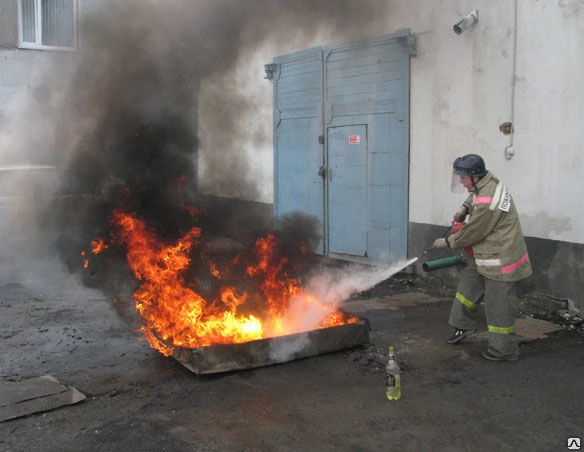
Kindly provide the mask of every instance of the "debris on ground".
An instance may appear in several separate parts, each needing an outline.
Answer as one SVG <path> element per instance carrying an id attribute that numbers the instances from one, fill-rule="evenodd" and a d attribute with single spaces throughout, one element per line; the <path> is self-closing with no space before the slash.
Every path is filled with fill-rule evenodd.
<path id="1" fill-rule="evenodd" d="M 569 298 L 564 298 L 538 292 L 526 291 L 520 294 L 520 302 L 518 308 L 518 319 L 525 318 L 530 318 L 551 323 L 560 326 L 552 331 L 547 331 L 547 327 L 543 328 L 541 335 L 545 329 L 549 334 L 560 329 L 573 331 L 584 335 L 584 310 L 579 307 L 582 305 Z M 391 278 L 379 284 L 367 291 L 360 293 L 358 297 L 367 298 L 372 298 L 409 292 L 421 292 L 436 297 L 449 297 L 454 295 L 455 289 L 447 284 L 440 284 L 439 280 L 433 277 L 421 276 L 402 271 Z M 539 322 L 520 322 L 520 325 L 537 325 Z M 532 336 L 532 333 L 526 333 L 526 339 Z M 537 331 L 541 330 L 540 326 L 534 327 Z M 536 337 L 539 333 L 532 332 Z"/>
<path id="2" fill-rule="evenodd" d="M 584 334 L 584 319 L 581 310 L 574 300 L 567 298 L 561 298 L 542 293 L 533 293 L 521 298 L 520 316 L 525 317 L 530 317 L 551 322 L 560 326 L 565 330 L 573 331 L 579 333 Z"/>
<path id="3" fill-rule="evenodd" d="M 25 380 L 18 382 L 0 381 L 0 422 L 2 422 L 36 413 L 48 411 L 62 406 L 76 404 L 86 399 L 86 396 L 76 389 L 63 386 L 59 381 L 50 375 Z"/>

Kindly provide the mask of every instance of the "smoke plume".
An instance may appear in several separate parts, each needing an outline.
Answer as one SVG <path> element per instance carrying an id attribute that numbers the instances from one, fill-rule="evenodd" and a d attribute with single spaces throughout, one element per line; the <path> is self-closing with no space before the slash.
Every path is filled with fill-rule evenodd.
<path id="1" fill-rule="evenodd" d="M 350 0 L 265 1 L 261 0 L 175 0 L 171 2 L 156 0 L 107 1 L 85 15 L 80 26 L 83 37 L 78 54 L 70 65 L 50 73 L 54 80 L 67 78 L 69 82 L 55 129 L 56 159 L 76 177 L 64 181 L 64 188 L 94 195 L 99 201 L 91 208 L 78 213 L 80 229 L 71 232 L 87 243 L 94 238 L 107 233 L 108 214 L 121 205 L 131 208 L 163 237 L 174 238 L 190 226 L 190 218 L 182 208 L 185 203 L 201 204 L 201 191 L 254 200 L 260 195 L 256 181 L 250 177 L 250 154 L 271 144 L 271 123 L 257 124 L 261 105 L 239 93 L 242 81 L 247 79 L 239 70 L 263 48 L 277 49 L 293 42 L 300 44 L 323 34 L 338 39 L 356 38 L 381 18 L 384 1 L 355 2 Z M 61 212 L 59 224 L 66 229 L 72 212 Z M 198 162 L 204 160 L 204 178 L 199 180 Z M 202 97 L 205 108 L 194 109 Z M 211 236 L 217 231 L 206 230 Z"/>
<path id="2" fill-rule="evenodd" d="M 255 170 L 271 157 L 272 130 L 270 97 L 272 86 L 263 79 L 263 65 L 276 55 L 321 44 L 323 40 L 340 42 L 382 33 L 387 1 L 321 0 L 270 1 L 260 0 L 95 0 L 80 10 L 80 50 L 67 58 L 59 57 L 43 76 L 42 85 L 55 93 L 56 107 L 38 124 L 44 135 L 37 137 L 28 128 L 9 142 L 36 143 L 43 141 L 52 152 L 42 158 L 65 168 L 57 192 L 81 194 L 89 200 L 83 207 L 60 203 L 51 205 L 40 215 L 59 231 L 58 249 L 70 272 L 81 269 L 79 256 L 96 237 L 108 237 L 110 214 L 117 208 L 134 211 L 164 239 L 174 240 L 192 226 L 192 216 L 185 205 L 197 205 L 201 210 L 200 222 L 208 236 L 241 233 L 242 222 L 238 214 L 245 213 L 245 229 L 250 231 L 250 238 L 266 227 L 265 210 L 258 214 L 246 204 L 240 212 L 207 193 L 253 201 L 262 197 L 263 186 Z M 122 257 L 113 252 L 94 286 L 118 296 L 132 290 L 133 280 Z M 282 232 L 286 243 L 315 242 L 319 237 L 312 219 L 295 217 Z M 324 281 L 325 286 L 350 293 L 355 288 Z M 259 84 L 263 84 L 261 95 L 257 95 Z M 254 69 L 251 63 L 263 62 Z"/>
<path id="3" fill-rule="evenodd" d="M 273 51 L 296 42 L 299 47 L 321 35 L 337 39 L 347 39 L 358 36 L 381 21 L 384 1 L 355 2 L 351 0 L 283 1 L 246 0 L 176 0 L 172 2 L 157 0 L 108 1 L 87 16 L 81 25 L 83 36 L 80 52 L 70 72 L 71 82 L 57 135 L 58 148 L 68 154 L 63 156 L 74 168 L 90 165 L 90 170 L 82 169 L 84 179 L 107 190 L 113 181 L 144 180 L 157 183 L 161 180 L 175 180 L 178 171 L 197 167 L 198 156 L 204 165 L 204 180 L 196 180 L 196 173 L 185 175 L 188 187 L 201 186 L 207 191 L 247 199 L 257 199 L 259 195 L 256 181 L 250 178 L 253 153 L 271 147 L 271 116 L 266 117 L 263 103 L 241 94 L 250 78 L 258 78 L 268 94 L 272 87 L 262 79 L 263 67 L 258 67 L 256 74 L 250 74 L 248 63 L 267 48 Z M 199 106 L 198 116 L 193 111 L 193 105 Z"/>

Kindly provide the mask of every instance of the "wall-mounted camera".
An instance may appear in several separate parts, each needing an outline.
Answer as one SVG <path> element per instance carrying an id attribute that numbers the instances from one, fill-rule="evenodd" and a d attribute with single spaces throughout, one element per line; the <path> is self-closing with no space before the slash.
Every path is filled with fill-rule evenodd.
<path id="1" fill-rule="evenodd" d="M 467 29 L 478 22 L 478 9 L 473 11 L 466 16 L 460 21 L 453 26 L 453 29 L 456 34 L 460 34 Z"/>

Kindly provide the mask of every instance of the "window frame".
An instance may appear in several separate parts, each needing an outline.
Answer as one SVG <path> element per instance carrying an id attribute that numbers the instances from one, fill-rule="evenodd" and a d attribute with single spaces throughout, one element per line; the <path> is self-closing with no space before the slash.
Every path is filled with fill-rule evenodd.
<path id="1" fill-rule="evenodd" d="M 23 26 L 24 21 L 23 10 L 23 0 L 17 0 L 18 12 L 18 47 L 21 49 L 44 50 L 73 51 L 78 51 L 78 0 L 72 0 L 73 8 L 73 40 L 74 42 L 72 47 L 62 46 L 58 46 L 42 44 L 42 15 L 41 4 L 42 0 L 33 0 L 35 5 L 35 16 L 34 20 L 35 26 L 35 42 L 28 41 L 24 41 L 23 37 L 24 33 Z"/>

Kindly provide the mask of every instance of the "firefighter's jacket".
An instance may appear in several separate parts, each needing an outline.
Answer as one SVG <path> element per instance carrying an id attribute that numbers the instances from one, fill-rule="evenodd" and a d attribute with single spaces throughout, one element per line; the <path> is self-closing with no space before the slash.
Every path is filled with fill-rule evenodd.
<path id="1" fill-rule="evenodd" d="M 473 251 L 478 273 L 487 278 L 503 281 L 517 281 L 532 275 L 532 270 L 517 211 L 507 187 L 489 171 L 476 185 L 476 191 L 470 194 L 463 204 L 467 207 L 469 214 L 466 224 L 456 233 L 448 237 L 448 245 L 453 249 L 471 246 Z"/>

